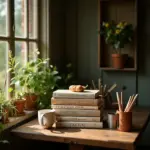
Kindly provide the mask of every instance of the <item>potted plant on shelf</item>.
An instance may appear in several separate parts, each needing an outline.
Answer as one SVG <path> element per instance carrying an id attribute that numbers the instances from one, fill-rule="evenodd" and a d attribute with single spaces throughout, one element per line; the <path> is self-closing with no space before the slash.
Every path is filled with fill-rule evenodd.
<path id="1" fill-rule="evenodd" d="M 117 24 L 113 21 L 111 22 L 103 22 L 101 26 L 101 30 L 100 32 L 102 36 L 103 36 L 106 43 L 111 45 L 114 51 L 114 53 L 112 55 L 112 61 L 113 67 L 117 69 L 121 69 L 124 68 L 125 61 L 127 57 L 126 57 L 127 55 L 122 53 L 122 50 L 125 46 L 126 45 L 132 42 L 133 38 L 133 32 L 134 34 L 133 25 L 126 22 L 120 22 Z"/>

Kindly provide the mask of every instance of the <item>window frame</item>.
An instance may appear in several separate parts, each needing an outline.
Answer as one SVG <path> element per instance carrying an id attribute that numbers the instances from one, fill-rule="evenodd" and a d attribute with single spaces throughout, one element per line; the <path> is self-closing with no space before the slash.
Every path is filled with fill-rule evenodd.
<path id="1" fill-rule="evenodd" d="M 41 18 L 40 11 L 40 7 L 44 7 L 41 4 L 40 0 L 37 0 L 37 11 L 36 9 L 37 15 L 37 22 L 36 20 L 37 25 L 37 29 L 36 38 L 33 38 L 29 36 L 29 2 L 31 0 L 25 0 L 27 8 L 26 6 L 26 14 L 27 12 L 26 17 L 27 15 L 26 22 L 26 30 L 25 37 L 19 37 L 15 36 L 15 0 L 6 0 L 7 2 L 7 17 L 6 15 L 7 22 L 6 24 L 7 26 L 6 30 L 7 29 L 6 33 L 8 34 L 2 36 L 1 34 L 0 37 L 0 41 L 3 41 L 8 43 L 8 49 L 6 53 L 7 57 L 6 62 L 6 70 L 8 70 L 8 52 L 9 50 L 12 51 L 13 56 L 15 56 L 15 42 L 25 42 L 26 44 L 27 52 L 26 57 L 27 55 L 27 62 L 29 59 L 29 43 L 32 42 L 36 44 L 39 51 L 40 51 L 40 32 L 41 28 L 39 27 L 41 26 L 40 23 Z M 7 80 L 6 89 L 3 90 L 5 90 L 7 94 L 7 98 L 9 98 L 8 92 L 8 88 L 9 88 L 11 74 L 7 74 Z M 45 8 L 41 9 L 44 10 L 44 9 Z"/>

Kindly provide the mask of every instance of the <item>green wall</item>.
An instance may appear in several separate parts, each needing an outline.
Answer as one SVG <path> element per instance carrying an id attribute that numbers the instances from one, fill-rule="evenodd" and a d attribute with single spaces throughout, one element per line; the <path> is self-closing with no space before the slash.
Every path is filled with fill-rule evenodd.
<path id="1" fill-rule="evenodd" d="M 67 58 L 69 59 L 71 58 L 76 59 L 75 64 L 73 60 L 73 62 L 77 69 L 77 75 L 79 80 L 84 83 L 91 83 L 92 78 L 96 83 L 98 78 L 102 76 L 104 83 L 111 85 L 116 82 L 118 84 L 118 88 L 119 88 L 124 85 L 128 88 L 127 89 L 124 95 L 125 95 L 125 100 L 127 100 L 129 96 L 137 91 L 137 86 L 136 84 L 137 80 L 136 76 L 137 78 L 136 72 L 130 72 L 112 71 L 106 72 L 101 70 L 98 65 L 98 12 L 98 0 L 80 0 L 72 2 L 68 0 L 66 4 L 70 6 L 74 9 L 68 8 L 70 9 L 66 9 L 66 14 L 72 14 L 74 13 L 74 16 L 70 17 L 67 15 L 66 20 L 67 24 L 71 24 L 68 32 L 68 26 L 67 26 L 66 31 L 66 32 L 71 34 L 67 34 L 66 43 Z M 70 40 L 74 40 L 73 41 L 75 44 L 74 45 L 70 44 Z M 75 22 L 74 26 L 73 24 L 68 21 Z M 73 35 L 75 37 L 77 37 L 72 39 Z M 70 29 L 72 29 L 71 33 L 70 30 Z M 115 97 L 114 95 L 114 99 L 115 101 Z M 71 9 L 71 13 L 70 12 Z"/>
<path id="2" fill-rule="evenodd" d="M 138 11 L 138 50 L 139 70 L 136 72 L 130 72 L 112 71 L 106 72 L 101 70 L 98 65 L 98 42 L 97 38 L 98 24 L 98 0 L 63 0 L 65 1 L 57 0 L 58 1 L 52 0 L 54 6 L 58 8 L 52 11 L 58 16 L 54 16 L 53 20 L 56 24 L 56 28 L 52 21 L 52 23 L 55 30 L 53 30 L 54 38 L 51 42 L 53 46 L 51 50 L 57 57 L 54 58 L 60 63 L 61 59 L 68 62 L 72 62 L 78 79 L 82 83 L 91 83 L 92 78 L 95 81 L 102 76 L 104 83 L 110 85 L 116 82 L 119 88 L 124 84 L 127 88 L 124 94 L 124 97 L 126 101 L 131 94 L 138 92 L 139 93 L 138 106 L 150 106 L 150 99 L 149 101 L 150 93 L 149 89 L 150 77 L 150 28 L 149 30 L 150 22 L 149 14 L 150 12 L 150 1 L 146 0 L 141 2 L 139 0 Z M 150 131 L 150 125 L 149 125 L 141 142 L 142 145 L 149 145 Z M 113 94 L 114 99 L 115 101 L 115 94 Z M 57 46 L 57 42 L 61 44 Z M 54 34 L 56 30 L 56 35 Z"/>
<path id="3" fill-rule="evenodd" d="M 137 92 L 139 93 L 138 105 L 143 106 L 150 106 L 150 99 L 149 101 L 150 93 L 149 89 L 150 77 L 150 51 L 149 53 L 150 46 L 149 42 L 150 36 L 150 31 L 149 27 L 150 21 L 148 14 L 150 10 L 150 2 L 147 0 L 144 2 L 140 3 L 138 11 L 139 20 L 137 21 L 139 22 L 138 27 L 139 27 L 138 34 L 139 35 L 138 40 L 139 64 L 139 71 L 135 72 L 121 72 L 117 71 L 113 72 L 114 71 L 105 72 L 100 69 L 98 65 L 98 42 L 97 38 L 98 24 L 98 0 L 78 0 L 74 1 L 68 0 L 66 2 L 66 24 L 65 28 L 66 32 L 66 38 L 65 47 L 67 59 L 73 63 L 75 67 L 77 72 L 77 76 L 80 81 L 84 83 L 91 83 L 92 78 L 96 81 L 102 75 L 104 83 L 110 85 L 116 82 L 119 88 L 124 84 L 127 88 L 124 95 L 126 101 L 130 95 Z M 149 145 L 148 140 L 150 136 L 150 124 L 146 131 L 141 144 Z"/>

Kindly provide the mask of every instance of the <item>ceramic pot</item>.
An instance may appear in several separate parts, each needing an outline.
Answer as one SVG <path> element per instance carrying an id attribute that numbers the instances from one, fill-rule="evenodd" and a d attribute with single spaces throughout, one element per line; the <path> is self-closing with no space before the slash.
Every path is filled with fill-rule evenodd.
<path id="1" fill-rule="evenodd" d="M 125 67 L 125 63 L 127 58 L 127 54 L 112 54 L 112 66 L 117 69 L 123 69 Z"/>
<path id="2" fill-rule="evenodd" d="M 127 132 L 131 131 L 132 127 L 132 112 L 118 112 L 119 116 L 119 128 L 118 128 L 120 131 Z"/>
<path id="3" fill-rule="evenodd" d="M 37 95 L 33 94 L 25 96 L 26 101 L 25 104 L 25 109 L 28 110 L 35 110 L 36 109 L 36 105 Z"/>
<path id="4" fill-rule="evenodd" d="M 23 99 L 19 100 L 16 100 L 14 103 L 14 104 L 16 108 L 17 114 L 23 114 L 24 113 L 25 103 L 26 100 L 21 100 Z"/>
<path id="5" fill-rule="evenodd" d="M 2 118 L 2 123 L 5 124 L 9 122 L 9 111 L 10 110 L 6 109 L 3 111 Z"/>

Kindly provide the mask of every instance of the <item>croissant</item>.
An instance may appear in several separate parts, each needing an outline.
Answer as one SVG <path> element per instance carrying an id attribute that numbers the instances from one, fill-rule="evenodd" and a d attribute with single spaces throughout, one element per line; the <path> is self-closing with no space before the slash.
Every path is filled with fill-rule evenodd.
<path id="1" fill-rule="evenodd" d="M 71 90 L 73 92 L 83 92 L 84 91 L 84 87 L 81 85 L 71 85 L 70 87 L 69 85 L 69 90 Z"/>
<path id="2" fill-rule="evenodd" d="M 70 87 L 69 85 L 69 90 L 73 92 L 76 92 L 76 86 L 75 85 L 71 85 Z"/>
<path id="3" fill-rule="evenodd" d="M 83 86 L 81 85 L 77 85 L 76 88 L 76 92 L 83 92 L 84 90 Z"/>

